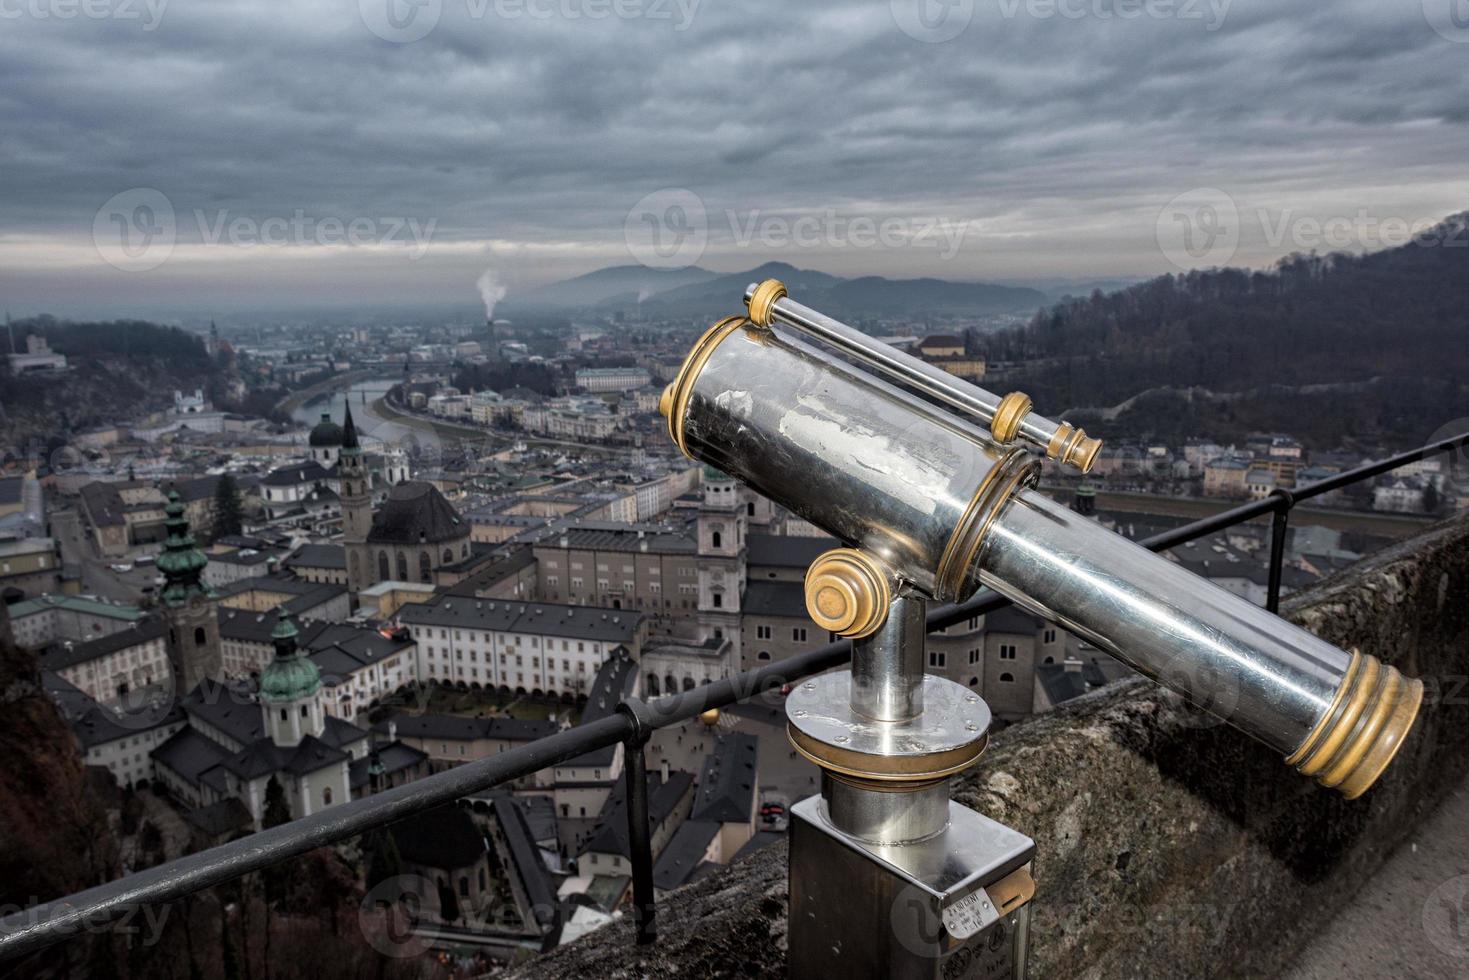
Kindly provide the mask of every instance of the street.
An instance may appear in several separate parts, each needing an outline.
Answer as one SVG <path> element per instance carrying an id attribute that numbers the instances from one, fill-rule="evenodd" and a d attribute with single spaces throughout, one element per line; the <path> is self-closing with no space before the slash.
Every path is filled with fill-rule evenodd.
<path id="1" fill-rule="evenodd" d="M 159 573 L 155 564 L 137 565 L 132 558 L 105 558 L 97 555 L 92 541 L 86 534 L 78 511 L 69 509 L 52 511 L 49 516 L 53 533 L 58 543 L 64 565 L 77 568 L 81 575 L 81 592 L 113 600 L 135 604 L 139 603 L 145 595 L 144 588 L 153 584 Z M 124 563 L 134 566 L 128 573 L 113 572 L 110 566 L 114 563 Z"/>

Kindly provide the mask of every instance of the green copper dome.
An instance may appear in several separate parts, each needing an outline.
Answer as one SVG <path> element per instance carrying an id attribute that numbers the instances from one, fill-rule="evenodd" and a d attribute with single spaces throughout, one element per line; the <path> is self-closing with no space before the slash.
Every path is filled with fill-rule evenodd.
<path id="1" fill-rule="evenodd" d="M 704 479 L 705 482 L 732 482 L 732 477 L 720 470 L 712 466 L 706 464 L 703 469 Z"/>
<path id="2" fill-rule="evenodd" d="M 283 606 L 279 611 L 279 620 L 271 635 L 275 648 L 275 657 L 262 671 L 259 681 L 259 693 L 262 700 L 269 703 L 296 701 L 316 693 L 322 685 L 319 668 L 298 650 L 296 642 L 298 630 Z"/>
<path id="3" fill-rule="evenodd" d="M 185 508 L 176 490 L 168 494 L 165 525 L 167 535 L 162 553 L 157 560 L 157 566 L 166 581 L 160 597 L 169 606 L 181 606 L 194 597 L 213 598 L 212 590 L 202 581 L 202 573 L 209 560 L 197 546 L 184 515 Z"/>

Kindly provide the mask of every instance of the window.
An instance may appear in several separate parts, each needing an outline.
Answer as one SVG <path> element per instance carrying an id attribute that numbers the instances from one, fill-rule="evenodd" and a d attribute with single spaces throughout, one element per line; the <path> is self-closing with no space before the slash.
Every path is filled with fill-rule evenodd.
<path id="1" fill-rule="evenodd" d="M 712 548 L 719 549 L 722 545 L 722 536 L 720 531 L 713 531 L 711 537 Z"/>
<path id="2" fill-rule="evenodd" d="M 999 658 L 1002 660 L 1015 660 L 1017 655 L 1016 647 L 1012 644 L 1001 644 L 999 648 Z"/>
<path id="3" fill-rule="evenodd" d="M 1056 629 L 1046 629 L 1043 634 L 1043 642 L 1050 645 L 1056 641 Z"/>
<path id="4" fill-rule="evenodd" d="M 444 564 L 449 564 L 453 562 L 454 558 L 453 553 L 451 549 L 445 549 L 442 556 L 442 560 Z"/>
<path id="5" fill-rule="evenodd" d="M 397 579 L 407 582 L 409 578 L 407 558 L 405 553 L 399 552 L 396 557 Z"/>
<path id="6" fill-rule="evenodd" d="M 325 787 L 322 792 L 322 801 L 324 806 L 330 806 L 333 802 L 333 795 L 330 787 Z"/>
<path id="7" fill-rule="evenodd" d="M 712 594 L 712 603 L 714 608 L 722 608 L 722 594 L 716 592 Z"/>
<path id="8" fill-rule="evenodd" d="M 418 561 L 420 578 L 423 583 L 430 583 L 432 579 L 431 570 L 431 558 L 428 551 L 424 550 L 420 552 Z"/>
<path id="9" fill-rule="evenodd" d="M 1008 672 L 1000 673 L 999 681 L 1005 683 L 1014 683 L 1014 675 Z"/>
<path id="10" fill-rule="evenodd" d="M 757 655 L 757 660 L 762 661 L 771 661 L 771 655 L 768 650 L 760 650 Z"/>
<path id="11" fill-rule="evenodd" d="M 980 650 L 977 648 L 973 648 L 968 651 L 968 663 L 972 665 L 980 661 Z"/>
<path id="12" fill-rule="evenodd" d="M 946 667 L 946 653 L 942 651 L 929 650 L 929 667 Z"/>
<path id="13" fill-rule="evenodd" d="M 802 627 L 796 627 L 792 629 L 792 639 L 796 642 L 805 642 L 807 638 L 807 630 Z"/>
<path id="14" fill-rule="evenodd" d="M 202 627 L 196 627 L 194 634 L 194 642 L 196 646 L 204 646 L 207 641 L 206 630 Z"/>
<path id="15" fill-rule="evenodd" d="M 379 553 L 378 570 L 379 579 L 385 581 L 392 579 L 389 559 L 386 550 Z"/>
<path id="16" fill-rule="evenodd" d="M 772 627 L 763 625 L 761 626 L 757 626 L 757 639 L 771 639 Z"/>

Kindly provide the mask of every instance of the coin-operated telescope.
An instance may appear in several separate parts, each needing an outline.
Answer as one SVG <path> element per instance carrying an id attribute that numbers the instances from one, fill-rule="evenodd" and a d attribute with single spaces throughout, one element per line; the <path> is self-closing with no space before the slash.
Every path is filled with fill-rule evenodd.
<path id="1" fill-rule="evenodd" d="M 770 279 L 746 290 L 747 315 L 720 320 L 699 339 L 660 401 L 671 437 L 685 454 L 725 472 L 835 536 L 846 545 L 818 557 L 805 576 L 806 609 L 819 626 L 854 640 L 851 669 L 802 681 L 787 698 L 788 733 L 794 747 L 822 769 L 821 793 L 792 807 L 789 960 L 793 977 L 1021 977 L 1024 970 L 1033 841 L 950 800 L 950 778 L 980 757 L 991 715 L 977 692 L 924 672 L 925 601 L 960 601 L 984 585 L 1083 638 L 1276 750 L 1298 771 L 1353 799 L 1367 790 L 1390 762 L 1417 715 L 1424 686 L 1370 656 L 1337 648 L 1092 522 L 1035 491 L 1042 454 L 1086 472 L 1101 446 L 1077 427 L 1038 416 L 1023 393 L 995 396 L 789 299 L 784 285 Z"/>

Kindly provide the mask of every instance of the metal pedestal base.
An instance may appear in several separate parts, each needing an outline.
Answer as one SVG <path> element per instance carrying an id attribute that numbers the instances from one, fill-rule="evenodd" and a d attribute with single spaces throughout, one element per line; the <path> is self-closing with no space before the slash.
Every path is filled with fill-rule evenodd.
<path id="1" fill-rule="evenodd" d="M 867 843 L 832 826 L 820 795 L 799 801 L 791 810 L 789 953 L 790 976 L 795 980 L 816 978 L 922 980 L 1024 980 L 1027 944 L 1028 902 L 1035 889 L 1028 873 L 1035 843 L 1028 837 L 950 801 L 948 828 L 927 840 L 893 845 Z"/>

